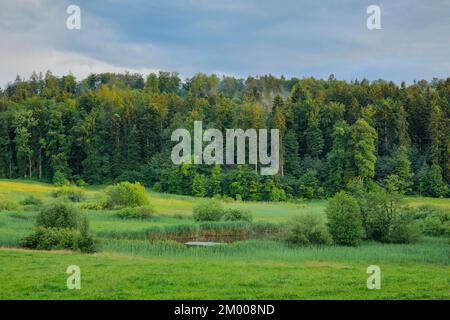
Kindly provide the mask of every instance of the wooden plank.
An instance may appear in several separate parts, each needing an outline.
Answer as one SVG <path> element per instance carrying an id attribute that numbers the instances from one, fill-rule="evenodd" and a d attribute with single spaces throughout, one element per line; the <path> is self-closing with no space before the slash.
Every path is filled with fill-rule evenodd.
<path id="1" fill-rule="evenodd" d="M 195 247 L 195 246 L 202 247 L 206 247 L 219 245 L 223 245 L 223 243 L 209 242 L 205 242 L 196 241 L 192 242 L 186 242 L 185 244 L 186 246 L 190 246 Z"/>

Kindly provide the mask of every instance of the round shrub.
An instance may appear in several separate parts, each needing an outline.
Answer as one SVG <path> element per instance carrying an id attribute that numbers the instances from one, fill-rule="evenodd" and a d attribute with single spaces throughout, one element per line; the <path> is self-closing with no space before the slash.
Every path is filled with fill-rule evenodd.
<path id="1" fill-rule="evenodd" d="M 146 206 L 144 207 L 123 208 L 119 212 L 118 210 L 117 216 L 122 219 L 146 219 L 151 217 L 154 213 L 154 211 L 152 207 Z"/>
<path id="2" fill-rule="evenodd" d="M 42 204 L 42 200 L 41 199 L 36 197 L 32 195 L 24 199 L 25 200 L 20 201 L 20 204 L 26 206 L 38 206 Z"/>
<path id="3" fill-rule="evenodd" d="M 414 220 L 414 216 L 410 214 L 409 210 L 401 210 L 401 211 L 393 215 L 392 220 L 390 221 L 388 234 L 387 241 L 393 243 L 415 243 L 421 238 L 422 234 L 420 228 L 420 223 L 416 220 Z"/>
<path id="4" fill-rule="evenodd" d="M 108 198 L 107 203 L 108 208 L 123 207 L 132 207 L 147 206 L 149 203 L 148 195 L 144 187 L 138 182 L 134 183 L 126 182 L 122 182 L 118 184 L 110 187 L 109 187 L 107 191 Z"/>
<path id="5" fill-rule="evenodd" d="M 332 243 L 332 239 L 325 222 L 319 215 L 308 213 L 303 215 L 294 217 L 290 222 L 288 226 L 285 238 L 288 242 L 293 244 L 306 246 L 309 245 L 329 245 Z"/>
<path id="6" fill-rule="evenodd" d="M 213 200 L 207 200 L 194 207 L 193 212 L 193 216 L 196 221 L 219 221 L 223 216 L 225 212 L 221 203 L 217 201 Z"/>
<path id="7" fill-rule="evenodd" d="M 52 192 L 52 196 L 55 198 L 59 198 L 64 197 L 68 199 L 69 201 L 74 202 L 80 202 L 84 200 L 85 198 L 84 191 L 81 189 L 77 187 L 69 186 L 65 186 L 63 187 L 58 189 Z"/>
<path id="8" fill-rule="evenodd" d="M 328 218 L 328 223 L 329 231 L 335 244 L 353 246 L 358 245 L 362 238 L 364 233 L 359 206 L 355 198 L 343 191 L 341 191 L 334 196 L 329 202 L 326 209 L 326 213 Z"/>
<path id="9" fill-rule="evenodd" d="M 226 210 L 222 218 L 222 220 L 227 221 L 243 221 L 252 222 L 253 218 L 253 217 L 249 211 L 237 209 L 229 209 L 227 210 Z"/>
<path id="10" fill-rule="evenodd" d="M 37 217 L 37 226 L 48 228 L 63 228 L 76 229 L 78 226 L 80 215 L 78 209 L 71 205 L 67 203 L 61 202 L 54 202 L 41 209 Z"/>

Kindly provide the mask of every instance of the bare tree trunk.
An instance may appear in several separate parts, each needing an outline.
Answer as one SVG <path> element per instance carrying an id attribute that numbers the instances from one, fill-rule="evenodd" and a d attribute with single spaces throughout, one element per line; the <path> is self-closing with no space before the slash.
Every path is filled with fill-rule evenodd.
<path id="1" fill-rule="evenodd" d="M 39 166 L 38 164 L 39 168 L 39 179 L 43 178 L 42 177 L 42 150 L 43 149 L 39 148 Z"/>
<path id="2" fill-rule="evenodd" d="M 32 163 L 31 156 L 28 157 L 29 161 L 29 176 L 31 179 L 32 175 Z"/>

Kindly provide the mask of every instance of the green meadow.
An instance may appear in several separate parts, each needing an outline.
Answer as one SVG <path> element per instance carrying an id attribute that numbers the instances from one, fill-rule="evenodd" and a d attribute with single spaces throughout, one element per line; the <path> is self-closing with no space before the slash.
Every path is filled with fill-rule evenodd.
<path id="1" fill-rule="evenodd" d="M 385 244 L 366 242 L 358 247 L 331 246 L 327 247 L 294 247 L 272 237 L 246 239 L 214 247 L 189 248 L 179 241 L 148 241 L 149 230 L 184 230 L 199 225 L 192 219 L 192 208 L 202 200 L 198 198 L 149 192 L 148 196 L 155 211 L 154 217 L 144 220 L 122 220 L 111 210 L 83 210 L 89 218 L 92 231 L 99 241 L 99 251 L 93 255 L 67 251 L 40 251 L 24 250 L 18 247 L 18 242 L 34 228 L 37 208 L 22 206 L 10 211 L 0 211 L 0 299 L 450 299 L 450 246 L 447 238 L 427 237 L 415 244 Z M 309 212 L 323 216 L 327 200 L 313 200 L 296 203 L 273 203 L 228 201 L 223 203 L 225 207 L 246 209 L 254 215 L 254 224 L 283 227 L 291 217 Z M 32 194 L 46 202 L 52 201 L 50 193 L 58 187 L 48 184 L 16 180 L 0 180 L 0 198 L 18 203 Z M 406 197 L 406 206 L 434 205 L 450 210 L 450 199 L 437 199 L 418 197 Z M 66 270 L 69 265 L 78 265 L 81 270 L 81 290 L 69 290 L 66 286 Z M 366 285 L 367 276 L 366 270 L 369 265 L 378 265 L 381 269 L 381 290 L 369 290 Z M 93 203 L 101 198 L 105 187 L 85 187 L 86 200 L 76 205 L 82 208 L 85 203 Z"/>

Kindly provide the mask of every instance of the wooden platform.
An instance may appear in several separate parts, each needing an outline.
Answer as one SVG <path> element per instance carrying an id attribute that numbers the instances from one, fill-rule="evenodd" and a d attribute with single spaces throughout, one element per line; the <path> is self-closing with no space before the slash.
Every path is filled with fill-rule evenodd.
<path id="1" fill-rule="evenodd" d="M 209 242 L 205 242 L 195 241 L 193 242 L 186 242 L 185 244 L 186 246 L 195 247 L 207 247 L 219 245 L 223 245 L 223 243 Z"/>

